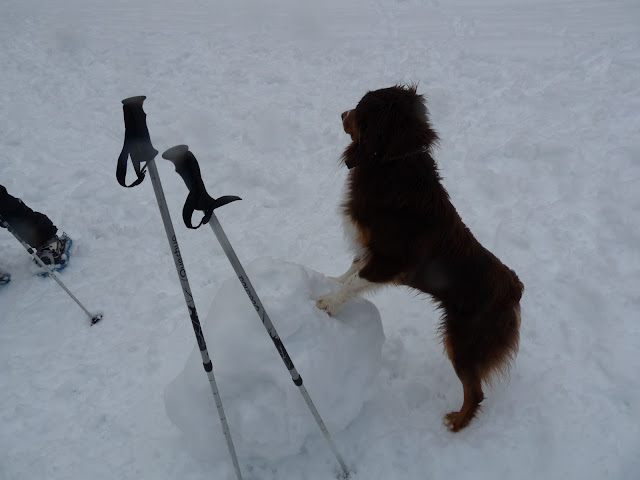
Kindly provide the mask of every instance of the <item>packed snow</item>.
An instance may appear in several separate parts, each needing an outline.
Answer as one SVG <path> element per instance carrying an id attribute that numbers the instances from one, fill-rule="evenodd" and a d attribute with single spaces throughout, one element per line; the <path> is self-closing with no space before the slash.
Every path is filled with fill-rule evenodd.
<path id="1" fill-rule="evenodd" d="M 314 299 L 321 295 L 338 289 L 338 283 L 300 266 L 270 259 L 260 259 L 251 263 L 246 271 L 270 318 L 277 322 L 276 330 L 303 381 L 304 385 L 330 432 L 339 433 L 358 417 L 365 402 L 371 399 L 374 384 L 380 370 L 384 335 L 379 312 L 371 302 L 358 298 L 332 319 L 316 307 Z M 214 373 L 219 391 L 224 395 L 223 406 L 229 424 L 233 425 L 232 438 L 236 449 L 256 461 L 277 461 L 300 452 L 305 446 L 305 441 L 320 432 L 298 388 L 293 388 L 292 379 L 238 278 L 234 277 L 222 284 L 213 301 L 211 309 L 202 326 L 208 348 L 215 358 Z M 203 370 L 201 352 L 196 344 L 183 371 L 165 390 L 165 402 L 168 416 L 183 432 L 186 441 L 200 458 L 220 461 L 228 452 L 217 413 L 212 415 L 215 403 Z"/>
<path id="2" fill-rule="evenodd" d="M 83 0 L 2 0 L 0 36 L 0 183 L 73 237 L 70 265 L 59 276 L 88 309 L 105 313 L 95 326 L 55 282 L 32 275 L 30 257 L 6 230 L 0 230 L 0 269 L 12 273 L 11 283 L 0 287 L 0 480 L 235 479 L 187 311 L 149 178 L 137 188 L 122 189 L 114 175 L 124 135 L 121 99 L 143 94 L 151 140 L 158 151 L 186 143 L 200 162 L 203 178 L 212 196 L 238 195 L 244 200 L 222 207 L 217 214 L 242 263 L 255 275 L 255 285 L 351 472 L 351 480 L 520 478 L 535 479 L 635 480 L 640 470 L 640 189 L 640 3 L 636 0 L 369 0 L 308 2 Z M 520 351 L 508 377 L 487 388 L 482 413 L 463 431 L 453 435 L 442 423 L 443 414 L 460 407 L 463 390 L 437 338 L 438 313 L 428 298 L 405 289 L 384 289 L 355 302 L 335 319 L 313 309 L 313 297 L 334 284 L 321 275 L 340 275 L 351 263 L 337 208 L 347 171 L 338 160 L 348 141 L 339 118 L 369 90 L 417 81 L 441 140 L 435 154 L 452 201 L 478 240 L 518 273 L 524 284 Z M 340 469 L 252 308 L 210 229 L 187 230 L 180 217 L 187 190 L 171 164 L 158 156 L 156 161 L 210 352 L 244 479 L 334 479 Z"/>

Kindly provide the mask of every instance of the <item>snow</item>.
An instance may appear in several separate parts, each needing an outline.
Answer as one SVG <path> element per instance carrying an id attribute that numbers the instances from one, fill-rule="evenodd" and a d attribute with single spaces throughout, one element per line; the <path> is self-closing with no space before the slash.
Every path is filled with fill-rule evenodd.
<path id="1" fill-rule="evenodd" d="M 245 268 L 270 318 L 278 319 L 276 329 L 317 409 L 330 432 L 339 433 L 358 417 L 365 402 L 370 400 L 381 365 L 384 334 L 379 312 L 371 302 L 360 298 L 353 302 L 331 320 L 325 312 L 316 308 L 314 299 L 323 294 L 337 290 L 339 285 L 320 274 L 297 265 L 271 259 L 258 259 Z M 275 461 L 301 452 L 307 439 L 320 432 L 298 388 L 292 388 L 292 379 L 237 277 L 233 277 L 222 284 L 215 297 L 203 327 L 207 348 L 215 358 L 214 374 L 219 391 L 224 395 L 223 407 L 229 424 L 233 426 L 232 437 L 235 448 L 254 461 Z M 165 403 L 168 416 L 183 432 L 185 440 L 200 458 L 220 461 L 228 454 L 218 415 L 212 415 L 213 396 L 202 367 L 201 353 L 196 344 L 182 372 L 170 383 L 165 392 Z"/>
<path id="2" fill-rule="evenodd" d="M 351 263 L 337 208 L 346 172 L 337 161 L 348 141 L 338 119 L 369 90 L 404 82 L 418 82 L 442 141 L 435 154 L 454 205 L 479 240 L 518 273 L 523 283 L 521 349 L 509 377 L 487 388 L 483 410 L 467 429 L 452 435 L 442 424 L 442 415 L 461 406 L 462 388 L 437 339 L 438 314 L 428 299 L 403 289 L 383 289 L 369 299 L 379 311 L 385 337 L 376 375 L 361 392 L 318 365 L 302 368 L 306 352 L 291 354 L 314 400 L 332 394 L 345 406 L 319 408 L 356 480 L 444 478 L 635 479 L 640 468 L 640 249 L 640 193 L 640 4 L 635 0 L 487 0 L 404 0 L 281 2 L 89 0 L 5 0 L 2 4 L 0 102 L 0 183 L 35 209 L 45 213 L 74 239 L 70 264 L 59 276 L 90 311 L 104 311 L 104 320 L 94 326 L 55 282 L 32 275 L 29 256 L 8 232 L 0 230 L 0 267 L 13 275 L 0 292 L 0 479 L 235 479 L 224 445 L 204 459 L 167 414 L 164 392 L 182 373 L 195 341 L 149 179 L 134 189 L 122 189 L 114 178 L 124 132 L 120 99 L 143 94 L 152 143 L 159 152 L 185 142 L 199 161 L 210 194 L 242 196 L 217 214 L 241 261 L 248 267 L 257 259 L 274 259 L 264 267 L 337 275 Z M 260 324 L 225 330 L 221 351 L 244 352 L 243 365 L 229 364 L 211 351 L 245 479 L 334 479 L 338 467 L 325 441 L 306 412 L 293 427 L 306 434 L 302 446 L 273 423 L 296 411 L 264 398 L 245 398 L 254 386 L 222 375 L 241 367 L 266 368 L 261 355 L 274 349 L 264 331 L 248 344 L 236 337 Z M 186 230 L 179 218 L 187 190 L 170 163 L 156 159 L 197 307 L 205 324 L 231 303 L 213 298 L 234 274 L 209 229 Z M 302 281 L 280 293 L 291 302 L 268 304 L 274 324 L 283 329 L 310 295 Z M 339 343 L 305 337 L 298 339 L 304 351 L 312 341 L 325 348 L 326 362 L 348 355 L 337 375 L 364 363 L 374 347 L 339 351 Z M 275 356 L 273 377 L 263 391 L 298 399 L 297 389 Z M 279 452 L 259 459 L 248 442 L 270 436 Z M 188 372 L 203 390 L 209 387 L 200 363 Z M 278 284 L 266 281 L 257 292 L 269 303 Z M 231 420 L 237 394 L 242 426 Z M 220 427 L 213 404 L 207 422 Z M 183 398 L 183 410 L 198 409 Z M 258 411 L 272 408 L 276 420 Z"/>

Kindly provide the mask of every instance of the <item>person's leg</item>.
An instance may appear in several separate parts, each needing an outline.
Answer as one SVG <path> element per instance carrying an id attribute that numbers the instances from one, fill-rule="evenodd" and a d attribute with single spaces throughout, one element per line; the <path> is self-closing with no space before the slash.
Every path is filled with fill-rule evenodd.
<path id="1" fill-rule="evenodd" d="M 10 195 L 4 186 L 0 185 L 0 215 L 16 232 L 26 243 L 37 249 L 38 249 L 55 238 L 57 228 L 47 216 L 39 212 L 35 212 L 27 206 L 19 199 Z"/>

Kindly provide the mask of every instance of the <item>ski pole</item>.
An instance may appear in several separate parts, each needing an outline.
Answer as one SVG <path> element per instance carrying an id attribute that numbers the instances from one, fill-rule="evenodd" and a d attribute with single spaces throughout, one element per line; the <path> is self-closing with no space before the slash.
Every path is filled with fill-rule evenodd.
<path id="1" fill-rule="evenodd" d="M 225 203 L 225 196 L 215 200 L 208 194 L 204 186 L 197 160 L 186 145 L 178 145 L 164 152 L 162 157 L 174 163 L 176 171 L 180 174 L 190 192 L 183 208 L 183 219 L 187 227 L 194 229 L 205 223 L 209 224 L 225 253 L 246 293 L 254 307 L 290 374 L 294 383 L 298 388 L 337 460 L 342 470 L 343 478 L 348 478 L 349 474 L 347 467 L 308 392 L 286 349 L 229 241 L 214 212 L 215 208 Z M 194 227 L 191 221 L 194 210 L 200 210 L 204 212 L 204 216 L 199 225 Z"/>
<path id="2" fill-rule="evenodd" d="M 127 157 L 130 156 L 138 177 L 129 187 L 137 185 L 144 179 L 144 171 L 148 168 L 167 237 L 193 328 L 201 355 L 204 369 L 207 374 L 223 431 L 235 471 L 238 480 L 242 480 L 242 476 L 219 392 L 213 371 L 213 366 L 209 356 L 206 344 L 180 251 L 163 190 L 154 159 L 158 152 L 152 146 L 146 122 L 146 115 L 143 109 L 144 96 L 130 97 L 122 101 L 125 125 L 125 137 L 123 149 L 118 160 L 117 179 L 121 185 L 127 187 L 125 181 Z M 146 164 L 141 169 L 141 163 Z"/>
<path id="3" fill-rule="evenodd" d="M 7 228 L 28 252 L 39 266 L 44 269 L 47 274 L 61 286 L 65 291 L 86 314 L 89 318 L 92 325 L 100 321 L 103 317 L 101 313 L 95 314 L 90 313 L 74 295 L 70 291 L 59 278 L 57 274 L 46 265 L 38 256 L 35 249 L 34 249 L 19 236 L 19 234 L 0 216 L 0 223 Z"/>

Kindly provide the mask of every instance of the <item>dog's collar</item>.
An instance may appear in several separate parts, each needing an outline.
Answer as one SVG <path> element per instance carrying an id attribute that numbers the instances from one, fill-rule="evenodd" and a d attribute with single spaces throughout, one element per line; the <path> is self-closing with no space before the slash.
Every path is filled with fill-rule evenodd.
<path id="1" fill-rule="evenodd" d="M 406 153 L 389 158 L 385 161 L 393 161 L 402 159 L 410 157 L 414 155 L 421 154 L 427 152 L 427 148 L 423 147 L 421 147 L 411 152 L 407 153 Z"/>
<path id="2" fill-rule="evenodd" d="M 423 153 L 427 152 L 427 148 L 421 146 L 420 148 L 411 152 L 399 155 L 385 159 L 384 163 L 388 162 L 402 159 L 410 157 L 414 155 Z M 359 166 L 361 162 L 345 162 L 348 169 L 351 169 Z M 377 152 L 374 152 L 373 157 L 377 158 L 378 154 Z"/>

